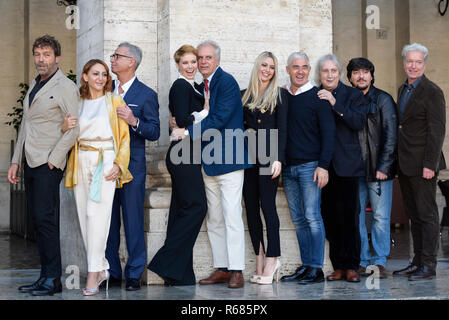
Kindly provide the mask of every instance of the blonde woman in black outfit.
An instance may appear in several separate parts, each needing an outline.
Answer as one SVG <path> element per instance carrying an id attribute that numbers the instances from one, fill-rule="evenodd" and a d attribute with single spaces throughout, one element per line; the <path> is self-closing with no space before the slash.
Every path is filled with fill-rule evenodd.
<path id="1" fill-rule="evenodd" d="M 178 140 L 173 138 L 169 147 L 166 158 L 166 164 L 172 180 L 172 191 L 166 238 L 164 245 L 156 254 L 147 268 L 156 273 L 165 280 L 165 285 L 194 285 L 196 281 L 193 266 L 193 248 L 207 210 L 207 203 L 199 156 L 199 154 L 192 154 L 196 150 L 201 150 L 200 146 L 195 150 L 192 140 L 186 135 L 184 139 Z M 183 45 L 173 55 L 180 74 L 178 79 L 173 84 L 169 93 L 169 109 L 179 128 L 185 128 L 195 122 L 201 121 L 208 113 L 209 106 L 208 97 L 204 98 L 196 86 L 194 79 L 197 69 L 197 51 L 193 46 Z M 181 153 L 186 149 L 191 151 L 186 155 Z"/>
<path id="2" fill-rule="evenodd" d="M 261 284 L 271 284 L 275 274 L 278 281 L 278 273 L 281 265 L 280 260 L 279 220 L 277 214 L 275 201 L 285 150 L 287 134 L 287 114 L 288 92 L 284 89 L 278 87 L 278 63 L 276 57 L 270 52 L 264 51 L 257 57 L 253 68 L 250 81 L 247 89 L 242 91 L 242 102 L 244 110 L 244 123 L 245 129 L 256 134 L 256 139 L 254 143 L 249 138 L 249 150 L 253 150 L 252 154 L 257 155 L 257 163 L 251 168 L 245 169 L 244 179 L 243 194 L 246 209 L 249 232 L 256 256 L 256 274 L 250 278 L 250 282 Z M 278 130 L 277 149 L 277 154 L 270 154 L 270 134 L 274 130 Z M 260 212 L 261 207 L 264 216 L 267 232 L 267 248 L 265 248 L 263 237 L 263 229 Z M 267 138 L 261 140 L 259 136 L 264 129 Z M 263 161 L 266 156 L 270 156 L 270 162 Z M 263 154 L 259 155 L 258 150 L 262 150 Z M 260 145 L 265 143 L 265 148 Z"/>

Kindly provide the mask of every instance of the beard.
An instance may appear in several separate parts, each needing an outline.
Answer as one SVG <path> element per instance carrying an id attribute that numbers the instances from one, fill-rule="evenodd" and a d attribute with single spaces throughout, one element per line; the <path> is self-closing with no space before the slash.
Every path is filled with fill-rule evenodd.
<path id="1" fill-rule="evenodd" d="M 367 83 L 363 84 L 354 83 L 353 85 L 358 89 L 364 91 L 362 90 L 366 90 L 369 86 L 371 84 Z"/>
<path id="2" fill-rule="evenodd" d="M 48 76 L 52 74 L 56 69 L 57 68 L 57 64 L 56 63 L 48 64 L 43 63 L 39 63 L 37 64 L 36 65 L 36 69 L 39 75 L 44 76 Z"/>

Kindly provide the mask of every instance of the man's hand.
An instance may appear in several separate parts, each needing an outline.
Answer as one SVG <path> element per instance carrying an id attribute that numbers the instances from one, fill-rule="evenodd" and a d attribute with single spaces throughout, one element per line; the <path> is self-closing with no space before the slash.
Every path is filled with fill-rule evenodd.
<path id="1" fill-rule="evenodd" d="M 271 173 L 272 175 L 272 179 L 273 179 L 277 178 L 280 174 L 282 170 L 282 163 L 279 161 L 274 161 L 272 165 Z"/>
<path id="2" fill-rule="evenodd" d="M 336 102 L 336 100 L 335 98 L 330 91 L 323 89 L 317 93 L 318 97 L 322 100 L 328 100 L 332 106 L 334 106 Z"/>
<path id="3" fill-rule="evenodd" d="M 376 171 L 376 179 L 379 180 L 385 180 L 387 179 L 387 175 L 383 173 L 380 171 Z"/>
<path id="4" fill-rule="evenodd" d="M 126 105 L 122 106 L 124 107 L 117 107 L 117 116 L 122 119 L 126 121 L 128 125 L 130 125 L 134 127 L 137 125 L 137 119 L 133 114 L 132 110 Z"/>
<path id="5" fill-rule="evenodd" d="M 121 171 L 120 167 L 115 163 L 114 163 L 113 167 L 109 173 L 109 174 L 106 175 L 105 178 L 107 181 L 114 181 L 118 179 L 120 177 Z"/>
<path id="6" fill-rule="evenodd" d="M 423 178 L 426 179 L 432 179 L 434 177 L 435 173 L 436 172 L 432 170 L 424 167 L 423 170 Z"/>
<path id="7" fill-rule="evenodd" d="M 54 166 L 49 162 L 48 161 L 48 165 L 51 171 L 52 170 L 54 169 Z"/>
<path id="8" fill-rule="evenodd" d="M 8 178 L 9 182 L 13 184 L 17 184 L 19 181 L 20 180 L 17 173 L 19 168 L 18 164 L 12 163 L 8 171 Z"/>
<path id="9" fill-rule="evenodd" d="M 318 167 L 317 167 L 314 173 L 314 175 L 313 182 L 318 181 L 318 186 L 321 190 L 327 184 L 329 179 L 328 172 L 328 171 L 322 168 Z"/>

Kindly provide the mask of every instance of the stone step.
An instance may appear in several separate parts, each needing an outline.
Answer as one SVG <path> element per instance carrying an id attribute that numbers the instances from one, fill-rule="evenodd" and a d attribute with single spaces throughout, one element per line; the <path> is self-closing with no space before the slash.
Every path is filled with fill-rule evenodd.
<path id="1" fill-rule="evenodd" d="M 166 232 L 168 220 L 169 210 L 168 208 L 164 208 L 150 209 L 146 208 L 148 209 L 144 209 L 144 228 L 145 232 Z M 280 230 L 293 230 L 294 226 L 291 220 L 289 209 L 284 207 L 282 207 L 277 209 L 280 225 Z M 246 212 L 245 208 L 243 208 L 242 218 L 245 226 L 245 230 L 248 230 Z M 207 231 L 205 218 L 200 231 Z M 265 225 L 265 220 L 261 211 L 261 218 L 264 230 L 266 230 Z"/>
<path id="2" fill-rule="evenodd" d="M 167 187 L 160 187 L 153 189 L 147 189 L 146 192 L 145 199 L 144 208 L 169 208 L 170 204 L 171 192 L 171 188 Z M 284 191 L 281 186 L 278 190 L 276 198 L 276 204 L 277 208 L 288 207 L 288 206 Z M 244 202 L 242 198 L 242 206 L 244 206 Z"/>
<path id="3" fill-rule="evenodd" d="M 207 232 L 201 231 L 198 236 L 193 251 L 194 270 L 196 275 L 197 281 L 208 276 L 213 269 L 213 264 L 212 255 Z M 296 234 L 293 230 L 281 232 L 280 238 L 281 240 L 281 257 L 282 266 L 280 271 L 284 274 L 292 273 L 298 266 L 300 262 L 298 245 L 290 245 L 293 243 L 297 243 Z M 247 281 L 251 274 L 255 273 L 255 257 L 253 248 L 250 239 L 249 233 L 245 232 L 245 260 L 246 266 L 243 273 Z M 147 238 L 148 260 L 150 262 L 156 253 L 163 244 L 165 240 L 165 233 L 155 233 L 146 233 Z M 163 284 L 162 279 L 154 273 L 146 269 L 143 278 L 144 282 L 148 284 Z"/>
<path id="4" fill-rule="evenodd" d="M 152 161 L 147 162 L 147 171 L 150 176 L 155 176 L 161 174 L 168 174 L 168 172 L 165 161 L 165 158 L 163 159 Z"/>
<path id="5" fill-rule="evenodd" d="M 294 272 L 301 262 L 298 245 L 297 244 L 296 232 L 293 230 L 285 230 L 280 232 L 281 256 L 281 261 L 282 265 L 280 271 L 280 275 L 290 274 Z M 213 266 L 212 253 L 207 232 L 201 231 L 199 234 L 193 249 L 193 253 L 194 269 L 197 281 L 208 276 L 214 270 Z M 256 259 L 250 237 L 248 232 L 245 232 L 245 268 L 243 272 L 246 281 L 251 275 L 255 273 Z M 163 244 L 165 240 L 165 233 L 154 232 L 150 233 L 146 233 L 148 260 L 150 262 L 156 253 Z M 156 274 L 146 269 L 142 280 L 148 284 L 163 284 L 162 279 Z M 328 256 L 328 245 L 326 240 L 325 255 L 325 259 L 323 269 L 324 273 L 330 273 L 332 269 Z"/>

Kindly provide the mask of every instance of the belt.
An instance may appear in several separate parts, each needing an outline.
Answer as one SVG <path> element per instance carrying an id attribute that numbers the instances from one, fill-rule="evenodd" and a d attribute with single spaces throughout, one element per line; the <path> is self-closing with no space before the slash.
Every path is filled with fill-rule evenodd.
<path id="1" fill-rule="evenodd" d="M 97 166 L 93 175 L 91 184 L 90 189 L 90 199 L 98 203 L 101 202 L 101 185 L 103 174 L 103 166 L 104 150 L 114 150 L 113 147 L 107 147 L 105 148 L 101 147 L 97 148 L 89 145 L 80 144 L 79 146 L 80 150 L 85 151 L 98 151 L 99 153 L 98 157 Z"/>

